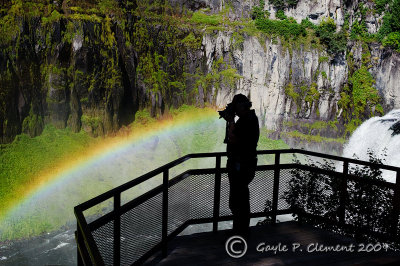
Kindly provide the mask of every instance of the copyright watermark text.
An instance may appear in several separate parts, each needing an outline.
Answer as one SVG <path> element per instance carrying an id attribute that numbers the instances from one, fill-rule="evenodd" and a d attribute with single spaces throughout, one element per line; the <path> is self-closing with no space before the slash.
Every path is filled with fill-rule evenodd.
<path id="1" fill-rule="evenodd" d="M 283 243 L 269 244 L 264 242 L 260 242 L 256 247 L 256 251 L 260 253 L 266 253 L 275 254 L 289 252 L 319 253 L 336 252 L 348 252 L 352 253 L 357 252 L 364 252 L 369 253 L 373 252 L 388 251 L 389 247 L 386 243 L 370 243 L 366 244 L 362 243 L 356 244 L 352 243 L 348 244 L 343 244 L 329 245 L 321 243 L 316 242 L 307 244 L 307 245 L 298 243 L 284 244 Z M 233 258 L 238 258 L 243 257 L 246 253 L 248 249 L 248 245 L 245 239 L 240 236 L 231 236 L 225 243 L 225 247 L 227 254 Z"/>
<path id="2" fill-rule="evenodd" d="M 226 251 L 228 255 L 234 258 L 238 258 L 242 257 L 246 254 L 247 250 L 247 243 L 244 238 L 243 238 L 240 236 L 232 236 L 226 241 L 225 246 Z"/>

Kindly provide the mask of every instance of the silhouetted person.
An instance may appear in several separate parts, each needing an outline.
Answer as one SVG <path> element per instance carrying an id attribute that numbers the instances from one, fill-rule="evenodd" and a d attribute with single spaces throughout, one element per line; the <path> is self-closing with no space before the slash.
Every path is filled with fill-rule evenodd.
<path id="1" fill-rule="evenodd" d="M 256 149 L 259 137 L 259 126 L 258 119 L 253 109 L 250 109 L 252 105 L 248 98 L 242 94 L 238 94 L 234 96 L 231 107 L 232 111 L 223 117 L 228 122 L 227 129 L 227 139 L 226 137 L 228 159 L 227 163 L 228 175 L 230 185 L 229 206 L 233 215 L 233 230 L 234 234 L 238 234 L 247 237 L 249 232 L 250 213 L 249 190 L 248 185 L 253 180 L 257 163 L 257 156 Z M 234 119 L 236 114 L 239 118 L 235 124 Z"/>

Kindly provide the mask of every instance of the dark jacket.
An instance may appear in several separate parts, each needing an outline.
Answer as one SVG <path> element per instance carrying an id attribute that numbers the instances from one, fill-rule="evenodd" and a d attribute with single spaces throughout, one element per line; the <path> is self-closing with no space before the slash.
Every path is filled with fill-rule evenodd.
<path id="1" fill-rule="evenodd" d="M 235 125 L 232 133 L 235 137 L 236 141 L 233 143 L 228 140 L 227 147 L 228 158 L 240 162 L 244 162 L 252 160 L 256 157 L 256 149 L 259 138 L 259 126 L 258 119 L 256 115 L 254 110 L 250 110 L 247 114 L 239 118 Z"/>

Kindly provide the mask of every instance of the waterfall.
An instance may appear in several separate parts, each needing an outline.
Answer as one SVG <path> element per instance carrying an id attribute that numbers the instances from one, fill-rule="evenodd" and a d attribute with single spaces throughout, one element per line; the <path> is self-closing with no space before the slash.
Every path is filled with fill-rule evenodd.
<path id="1" fill-rule="evenodd" d="M 390 112 L 382 117 L 373 117 L 361 124 L 353 133 L 344 148 L 343 153 L 343 157 L 355 158 L 355 157 L 361 160 L 368 161 L 369 157 L 367 152 L 369 148 L 376 154 L 378 158 L 384 159 L 383 163 L 389 165 L 400 167 L 400 110 L 398 109 Z M 384 171 L 383 177 L 386 181 L 395 182 L 395 174 L 391 171 Z"/>

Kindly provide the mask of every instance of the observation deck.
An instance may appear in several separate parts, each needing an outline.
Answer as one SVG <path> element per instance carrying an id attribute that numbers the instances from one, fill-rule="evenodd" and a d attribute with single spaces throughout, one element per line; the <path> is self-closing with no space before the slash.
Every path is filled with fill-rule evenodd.
<path id="1" fill-rule="evenodd" d="M 289 149 L 258 151 L 259 156 L 269 156 L 272 163 L 257 166 L 255 177 L 249 186 L 250 196 L 251 217 L 264 221 L 262 225 L 252 226 L 250 236 L 247 240 L 247 252 L 240 258 L 230 257 L 225 248 L 225 241 L 231 236 L 226 224 L 233 218 L 228 205 L 229 185 L 226 169 L 221 167 L 221 160 L 226 157 L 226 153 L 213 153 L 191 154 L 178 159 L 79 205 L 74 208 L 77 221 L 76 239 L 78 252 L 78 265 L 259 265 L 301 265 L 398 264 L 400 260 L 400 218 L 400 168 L 302 150 Z M 191 169 L 175 174 L 174 168 L 196 158 L 207 158 L 214 161 L 209 168 Z M 368 173 L 378 176 L 381 171 L 389 172 L 396 177 L 396 183 L 389 183 L 380 178 L 372 178 Z M 193 226 L 208 225 L 209 232 L 189 234 Z M 100 216 L 88 215 L 89 208 L 110 210 Z M 244 250 L 244 244 L 232 243 L 234 256 Z M 301 159 L 290 163 L 282 163 L 282 158 L 292 154 Z M 297 217 L 296 221 L 277 223 L 281 215 Z M 312 158 L 314 163 L 306 163 L 305 158 Z M 146 191 L 139 195 L 135 194 L 137 190 Z M 146 186 L 151 181 L 152 187 Z M 275 255 L 273 248 L 278 249 Z"/>

